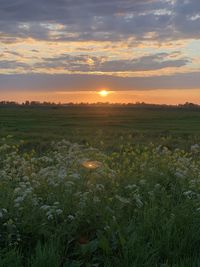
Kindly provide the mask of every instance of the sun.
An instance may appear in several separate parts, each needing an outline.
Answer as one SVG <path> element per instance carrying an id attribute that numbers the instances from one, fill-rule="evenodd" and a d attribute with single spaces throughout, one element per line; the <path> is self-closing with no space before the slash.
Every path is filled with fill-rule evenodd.
<path id="1" fill-rule="evenodd" d="M 108 96 L 109 92 L 106 90 L 102 90 L 97 93 L 101 96 L 104 97 Z"/>

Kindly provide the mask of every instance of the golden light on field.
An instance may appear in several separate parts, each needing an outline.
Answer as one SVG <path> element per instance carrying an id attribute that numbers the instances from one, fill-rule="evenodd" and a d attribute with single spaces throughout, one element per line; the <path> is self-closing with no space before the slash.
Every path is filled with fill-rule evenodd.
<path id="1" fill-rule="evenodd" d="M 106 90 L 102 90 L 98 92 L 99 95 L 103 97 L 104 97 L 108 96 L 109 92 L 109 91 Z"/>

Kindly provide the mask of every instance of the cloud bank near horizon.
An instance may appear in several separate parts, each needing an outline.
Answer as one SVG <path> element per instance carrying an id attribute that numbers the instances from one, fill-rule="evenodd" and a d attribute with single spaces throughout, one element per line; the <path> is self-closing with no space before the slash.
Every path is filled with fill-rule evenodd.
<path id="1" fill-rule="evenodd" d="M 199 89 L 200 80 L 200 76 L 198 72 L 194 73 L 166 76 L 148 77 L 119 77 L 103 75 L 94 75 L 72 74 L 67 75 L 63 74 L 52 75 L 46 74 L 27 74 L 5 75 L 0 75 L 1 84 L 0 85 L 0 92 L 11 90 L 14 92 L 30 90 L 39 91 L 52 91 L 52 92 L 56 91 L 61 92 L 70 91 L 68 92 L 77 91 L 97 91 L 103 88 L 110 90 L 121 91 L 136 90 L 134 91 L 141 90 L 176 89 Z M 13 84 L 15 85 L 13 88 Z"/>

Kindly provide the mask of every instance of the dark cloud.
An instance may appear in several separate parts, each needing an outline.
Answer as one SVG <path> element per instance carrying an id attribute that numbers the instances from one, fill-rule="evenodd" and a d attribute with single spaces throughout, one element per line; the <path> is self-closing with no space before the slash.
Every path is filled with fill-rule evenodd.
<path id="1" fill-rule="evenodd" d="M 140 71 L 157 70 L 169 67 L 180 67 L 186 65 L 189 61 L 186 59 L 182 59 L 170 60 L 164 59 L 169 55 L 166 53 L 161 53 L 159 54 L 151 55 L 142 57 L 137 59 L 127 60 L 116 60 L 104 62 L 100 67 L 99 70 L 104 72 L 109 71 Z"/>
<path id="2" fill-rule="evenodd" d="M 98 57 L 86 55 L 82 55 L 74 56 L 64 54 L 57 57 L 49 58 L 44 58 L 43 61 L 34 65 L 35 68 L 62 68 L 69 71 L 78 71 L 85 72 L 92 71 L 111 72 L 144 71 L 153 70 L 157 70 L 169 67 L 180 67 L 185 65 L 190 62 L 187 58 L 173 59 L 168 59 L 168 57 L 173 55 L 173 53 L 169 55 L 168 53 L 159 53 L 156 54 L 145 56 L 135 59 L 111 60 L 105 57 Z M 174 55 L 177 55 L 176 51 Z"/>
<path id="3" fill-rule="evenodd" d="M 48 0 L 5 0 L 0 0 L 0 32 L 4 35 L 3 42 L 9 42 L 9 38 L 22 38 L 31 37 L 37 39 L 56 41 L 75 40 L 122 40 L 128 37 L 133 36 L 142 41 L 147 33 L 154 32 L 152 39 L 160 40 L 186 38 L 199 38 L 200 19 L 194 19 L 200 12 L 200 0 L 178 0 L 174 1 L 160 0 L 114 0 L 110 1 L 106 0 Z M 51 28 L 48 24 L 54 25 L 57 23 L 64 26 L 60 29 Z M 56 35 L 51 34 L 56 31 Z"/>
<path id="4" fill-rule="evenodd" d="M 0 69 L 12 69 L 21 68 L 26 69 L 30 66 L 26 64 L 26 63 L 14 61 L 15 60 L 0 60 Z"/>
<path id="5" fill-rule="evenodd" d="M 80 72 L 129 72 L 146 71 L 157 70 L 166 68 L 171 67 L 181 67 L 186 65 L 191 62 L 189 59 L 180 57 L 181 54 L 176 51 L 170 54 L 166 53 L 159 53 L 132 59 L 126 59 L 110 60 L 108 57 L 102 56 L 78 55 L 74 56 L 67 54 L 62 54 L 56 57 L 47 58 L 43 58 L 40 62 L 30 65 L 19 61 L 9 60 L 0 60 L 0 69 L 9 69 L 22 68 L 26 71 L 29 70 L 46 69 L 44 70 L 55 69 L 62 69 L 63 71 Z M 20 54 L 15 52 L 7 52 L 15 56 L 20 56 Z M 175 58 L 178 56 L 180 58 Z"/>
<path id="6" fill-rule="evenodd" d="M 200 15 L 200 1 L 198 0 L 177 0 L 174 7 L 174 15 L 173 24 L 176 28 L 177 34 L 182 35 L 184 38 L 188 36 L 191 38 L 199 38 L 200 36 L 200 16 L 198 19 L 194 19 L 196 15 Z"/>
<path id="7" fill-rule="evenodd" d="M 72 74 L 66 75 L 62 74 L 60 75 L 38 74 L 32 74 L 0 75 L 0 92 L 12 89 L 13 93 L 15 90 L 15 92 L 23 90 L 27 92 L 30 91 L 49 91 L 53 92 L 60 91 L 78 91 L 83 90 L 88 91 L 98 90 L 101 88 L 109 88 L 116 91 L 119 90 L 145 90 L 168 89 L 199 89 L 200 79 L 200 72 L 193 72 L 195 73 L 180 74 L 176 74 L 167 76 L 147 77 L 118 77 L 103 75 L 81 75 L 77 74 L 71 75 Z"/>

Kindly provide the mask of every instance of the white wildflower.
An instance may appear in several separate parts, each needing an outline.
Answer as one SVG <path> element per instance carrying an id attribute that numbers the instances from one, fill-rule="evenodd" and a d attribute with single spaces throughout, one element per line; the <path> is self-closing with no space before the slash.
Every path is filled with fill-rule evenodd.
<path id="1" fill-rule="evenodd" d="M 40 207 L 40 209 L 45 210 L 51 209 L 50 208 L 50 206 L 48 205 L 44 205 Z"/>
<path id="2" fill-rule="evenodd" d="M 182 172 L 178 171 L 176 171 L 175 174 L 176 177 L 180 178 L 184 178 L 184 174 Z"/>
<path id="3" fill-rule="evenodd" d="M 60 209 L 58 209 L 55 211 L 57 215 L 59 215 L 63 213 L 64 212 Z"/>
<path id="4" fill-rule="evenodd" d="M 105 231 L 109 231 L 110 230 L 110 226 L 106 225 L 104 228 Z"/>
<path id="5" fill-rule="evenodd" d="M 97 184 L 96 187 L 96 189 L 100 191 L 104 190 L 104 185 L 101 184 Z"/>
<path id="6" fill-rule="evenodd" d="M 142 179 L 139 181 L 140 185 L 145 185 L 146 184 L 146 180 L 144 179 Z"/>
<path id="7" fill-rule="evenodd" d="M 53 215 L 51 214 L 50 213 L 47 217 L 48 220 L 52 220 L 53 219 Z"/>
<path id="8" fill-rule="evenodd" d="M 129 185 L 125 186 L 125 189 L 130 189 L 130 190 L 138 188 L 137 187 L 137 185 L 133 184 L 131 185 Z"/>
<path id="9" fill-rule="evenodd" d="M 2 209 L 3 213 L 8 213 L 7 209 L 4 208 Z"/>
<path id="10" fill-rule="evenodd" d="M 195 144 L 190 147 L 192 148 L 190 148 L 192 153 L 196 153 L 200 152 L 200 146 L 197 144 Z"/>
<path id="11" fill-rule="evenodd" d="M 135 201 L 136 199 L 136 204 L 138 208 L 139 208 L 143 207 L 143 203 L 140 198 L 136 198 Z"/>
<path id="12" fill-rule="evenodd" d="M 161 187 L 161 185 L 159 184 L 155 184 L 154 188 L 155 186 L 155 189 L 160 189 Z"/>
<path id="13" fill-rule="evenodd" d="M 23 196 L 19 196 L 13 201 L 16 203 L 18 203 L 23 202 L 24 198 Z"/>
<path id="14" fill-rule="evenodd" d="M 18 187 L 14 189 L 14 193 L 16 194 L 20 192 L 22 190 L 20 189 L 22 188 Z"/>
<path id="15" fill-rule="evenodd" d="M 65 183 L 65 186 L 70 187 L 74 185 L 74 182 L 70 181 L 69 181 Z"/>
<path id="16" fill-rule="evenodd" d="M 67 218 L 72 221 L 73 220 L 76 218 L 72 215 L 68 215 Z"/>
<path id="17" fill-rule="evenodd" d="M 82 177 L 77 173 L 72 173 L 74 174 L 70 174 L 69 177 L 70 178 L 77 180 L 78 180 Z"/>
<path id="18" fill-rule="evenodd" d="M 130 200 L 126 198 L 122 197 L 118 195 L 116 195 L 115 198 L 119 200 L 121 203 L 126 204 L 130 204 Z"/>
<path id="19" fill-rule="evenodd" d="M 94 196 L 93 200 L 95 203 L 99 203 L 100 201 L 100 199 L 98 197 Z"/>

